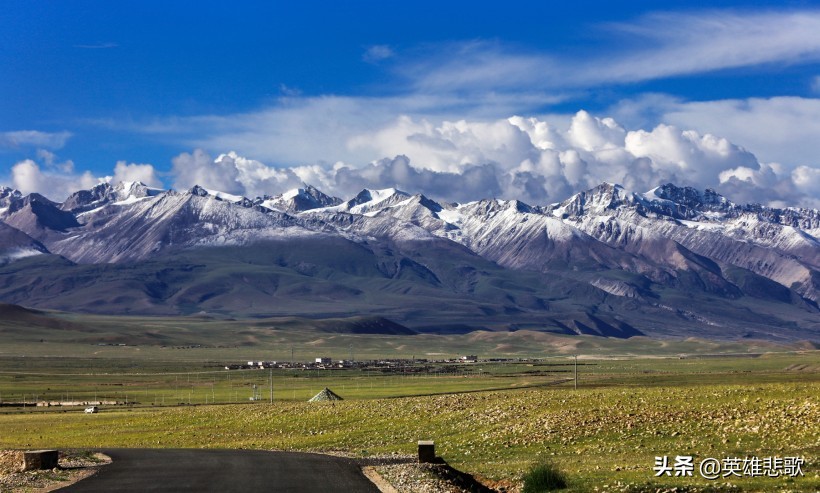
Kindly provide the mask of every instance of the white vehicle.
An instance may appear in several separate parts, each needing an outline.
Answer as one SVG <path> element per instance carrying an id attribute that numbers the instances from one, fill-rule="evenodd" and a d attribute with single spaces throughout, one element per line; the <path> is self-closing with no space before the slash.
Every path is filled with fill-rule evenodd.
<path id="1" fill-rule="evenodd" d="M 86 407 L 84 412 L 87 413 L 97 413 L 98 411 L 98 407 L 96 406 L 88 406 L 90 407 Z"/>

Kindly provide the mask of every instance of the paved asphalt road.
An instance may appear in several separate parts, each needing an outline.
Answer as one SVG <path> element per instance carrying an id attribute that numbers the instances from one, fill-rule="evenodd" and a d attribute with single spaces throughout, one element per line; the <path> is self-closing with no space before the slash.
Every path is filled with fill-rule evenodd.
<path id="1" fill-rule="evenodd" d="M 377 493 L 378 489 L 364 476 L 356 464 L 348 459 L 315 454 L 245 450 L 157 449 L 111 449 L 102 451 L 113 459 L 113 463 L 104 467 L 95 475 L 58 491 L 71 493 L 150 492 L 176 492 L 185 491 L 208 492 L 292 492 L 296 493 L 325 492 Z"/>

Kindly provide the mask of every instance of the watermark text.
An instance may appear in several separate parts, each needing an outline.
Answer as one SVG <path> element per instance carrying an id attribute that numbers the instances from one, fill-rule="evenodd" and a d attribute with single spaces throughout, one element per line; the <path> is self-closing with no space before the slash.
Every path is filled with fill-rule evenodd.
<path id="1" fill-rule="evenodd" d="M 725 457 L 720 459 L 709 457 L 703 459 L 696 463 L 695 456 L 656 456 L 653 469 L 656 477 L 666 476 L 675 477 L 691 477 L 697 475 L 709 480 L 724 478 L 751 477 L 795 477 L 804 475 L 802 468 L 806 460 L 801 457 Z"/>

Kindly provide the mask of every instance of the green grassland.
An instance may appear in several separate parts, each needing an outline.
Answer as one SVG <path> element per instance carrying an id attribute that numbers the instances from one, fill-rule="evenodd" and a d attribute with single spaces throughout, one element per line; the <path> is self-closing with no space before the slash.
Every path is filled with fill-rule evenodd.
<path id="1" fill-rule="evenodd" d="M 75 407 L 0 407 L 0 448 L 202 447 L 324 451 L 342 451 L 361 456 L 389 452 L 413 453 L 417 439 L 435 439 L 438 454 L 456 467 L 486 480 L 514 486 L 534 461 L 549 459 L 568 475 L 569 491 L 648 491 L 677 488 L 681 491 L 820 491 L 820 353 L 810 344 L 779 344 L 751 341 L 720 342 L 691 339 L 608 338 L 551 334 L 532 331 L 402 335 L 344 333 L 313 321 L 293 317 L 243 321 L 189 318 L 108 317 L 50 313 L 28 325 L 0 319 L 0 402 L 43 400 L 116 400 L 118 405 L 102 406 L 99 414 L 87 415 Z M 654 476 L 655 456 L 693 455 L 697 463 L 705 457 L 803 457 L 802 477 L 704 479 Z M 356 360 L 387 358 L 441 359 L 468 354 L 512 360 L 471 364 L 419 363 L 391 373 L 360 370 L 225 370 L 223 365 L 254 360 L 309 361 L 318 356 L 347 360 L 352 352 Z M 335 403 L 308 403 L 304 401 L 327 386 L 346 399 Z M 360 327 L 346 318 L 330 323 L 334 327 Z M 574 355 L 578 355 L 578 389 L 574 389 Z M 261 401 L 248 401 L 256 384 Z"/>
<path id="2" fill-rule="evenodd" d="M 89 415 L 66 408 L 7 410 L 0 414 L 0 448 L 153 447 L 240 448 L 326 451 L 339 450 L 363 456 L 391 452 L 412 453 L 417 439 L 436 439 L 437 452 L 457 468 L 503 484 L 515 484 L 533 461 L 546 458 L 558 465 L 570 478 L 570 491 L 654 491 L 658 488 L 734 486 L 733 491 L 817 491 L 820 487 L 820 354 L 811 351 L 746 357 L 634 358 L 579 358 L 579 389 L 572 388 L 572 361 L 565 358 L 520 363 L 459 365 L 458 374 L 368 375 L 355 371 L 273 371 L 274 403 L 268 403 L 269 370 L 230 371 L 206 371 L 203 363 L 187 372 L 178 372 L 179 362 L 124 359 L 98 360 L 99 369 L 83 373 L 80 359 L 57 358 L 58 373 L 20 371 L 20 358 L 0 358 L 2 389 L 40 386 L 48 381 L 69 393 L 117 381 L 128 385 L 137 404 L 103 407 L 101 414 Z M 654 477 L 655 456 L 694 455 L 697 461 L 707 457 L 802 457 L 804 476 L 795 478 L 734 478 L 709 481 L 702 478 Z M 308 403 L 303 400 L 327 385 L 347 399 L 337 403 Z M 247 402 L 251 383 L 259 384 L 265 402 Z M 170 406 L 170 399 L 191 391 L 193 405 Z M 166 392 L 166 406 L 150 406 L 147 399 Z M 232 400 L 231 389 L 239 389 L 241 404 L 219 404 Z"/>
<path id="3" fill-rule="evenodd" d="M 275 401 L 305 401 L 327 386 L 348 399 L 366 399 L 565 385 L 574 378 L 575 363 L 572 358 L 558 357 L 498 363 L 484 361 L 472 364 L 442 363 L 407 364 L 388 373 L 377 370 L 347 369 L 264 369 L 224 370 L 224 366 L 215 361 L 128 359 L 53 357 L 49 359 L 0 356 L 0 402 L 69 401 L 115 401 L 132 406 L 158 406 L 239 403 L 248 401 L 256 385 L 259 399 L 269 401 L 271 390 Z M 582 355 L 578 364 L 579 381 L 583 387 L 666 387 L 693 384 L 791 382 L 815 378 L 820 370 L 820 357 L 816 351 L 745 356 L 721 357 L 704 356 L 623 358 Z M 20 408 L 6 408 L 4 412 L 12 412 Z M 29 409 L 29 411 L 48 411 L 53 409 Z"/>
<path id="4" fill-rule="evenodd" d="M 701 478 L 655 478 L 652 468 L 656 455 L 692 455 L 696 457 L 799 456 L 805 458 L 803 478 L 747 478 L 715 481 L 734 484 L 745 491 L 817 491 L 820 486 L 818 472 L 820 407 L 817 402 L 820 386 L 815 376 L 807 382 L 791 383 L 682 385 L 627 388 L 609 387 L 574 389 L 562 387 L 388 399 L 347 400 L 335 403 L 276 402 L 272 404 L 218 405 L 160 408 L 114 409 L 93 416 L 80 413 L 20 413 L 0 416 L 0 447 L 217 447 L 292 450 L 342 450 L 362 455 L 384 452 L 412 453 L 416 439 L 436 439 L 438 453 L 456 467 L 488 479 L 514 481 L 538 458 L 549 458 L 568 474 L 572 491 L 589 491 L 607 484 L 616 490 L 630 485 L 675 487 L 713 484 Z"/>

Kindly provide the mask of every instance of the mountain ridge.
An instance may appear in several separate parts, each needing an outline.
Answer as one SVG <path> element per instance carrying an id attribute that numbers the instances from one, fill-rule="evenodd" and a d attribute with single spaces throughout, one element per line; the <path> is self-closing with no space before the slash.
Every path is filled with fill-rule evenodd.
<path id="1" fill-rule="evenodd" d="M 816 338 L 820 277 L 820 211 L 735 204 L 714 191 L 664 184 L 643 194 L 606 182 L 553 205 L 535 206 L 515 200 L 484 199 L 463 204 L 442 202 L 394 189 L 364 190 L 349 200 L 333 197 L 308 184 L 276 196 L 249 198 L 196 186 L 186 191 L 156 190 L 137 182 L 99 185 L 56 203 L 36 194 L 25 195 L 10 189 L 0 190 L 0 235 L 0 256 L 22 245 L 31 248 L 25 262 L 9 255 L 0 273 L 0 301 L 26 304 L 25 292 L 10 285 L 10 279 L 36 290 L 48 258 L 58 254 L 68 262 L 55 264 L 52 282 L 64 286 L 69 299 L 76 299 L 80 310 L 120 312 L 126 299 L 139 300 L 149 313 L 188 313 L 188 306 L 210 306 L 207 299 L 222 299 L 224 313 L 264 314 L 270 311 L 231 299 L 249 288 L 262 304 L 266 289 L 270 300 L 291 299 L 302 288 L 307 301 L 345 313 L 343 298 L 357 301 L 350 306 L 401 312 L 399 324 L 427 326 L 432 312 L 426 308 L 417 320 L 397 307 L 388 307 L 378 300 L 380 289 L 405 290 L 405 296 L 438 296 L 460 305 L 462 320 L 452 319 L 451 325 L 483 326 L 480 313 L 492 313 L 494 328 L 502 327 L 506 316 L 511 327 L 545 316 L 556 330 L 626 336 L 645 333 L 672 334 L 682 325 L 660 320 L 653 313 L 671 310 L 678 318 L 707 331 L 732 324 L 743 310 L 761 310 L 762 332 L 776 338 L 779 326 L 793 338 L 803 329 Z M 301 249 L 315 254 L 281 266 L 270 257 L 270 279 L 224 274 L 225 289 L 202 287 L 204 299 L 175 296 L 197 280 L 181 275 L 171 282 L 161 281 L 159 272 L 172 270 L 182 254 L 204 269 L 246 268 L 214 257 L 207 249 L 238 252 L 237 248 L 256 252 Z M 95 292 L 92 285 L 74 278 L 103 275 L 127 294 L 119 301 Z M 699 314 L 692 300 L 701 299 L 727 304 L 725 317 L 716 306 L 717 323 Z M 478 292 L 469 283 L 522 284 L 505 299 L 503 287 Z M 274 277 L 293 280 L 294 291 L 264 288 Z M 351 267 L 323 252 L 331 245 L 350 256 Z M 143 273 L 131 284 L 109 277 L 130 269 Z M 56 307 L 57 301 L 33 295 L 34 307 Z M 564 294 L 577 293 L 577 315 Z M 96 300 L 93 306 L 81 300 L 83 291 Z M 613 305 L 602 316 L 600 302 Z M 751 299 L 760 301 L 759 306 L 748 308 Z M 400 306 L 401 296 L 389 299 Z"/>

